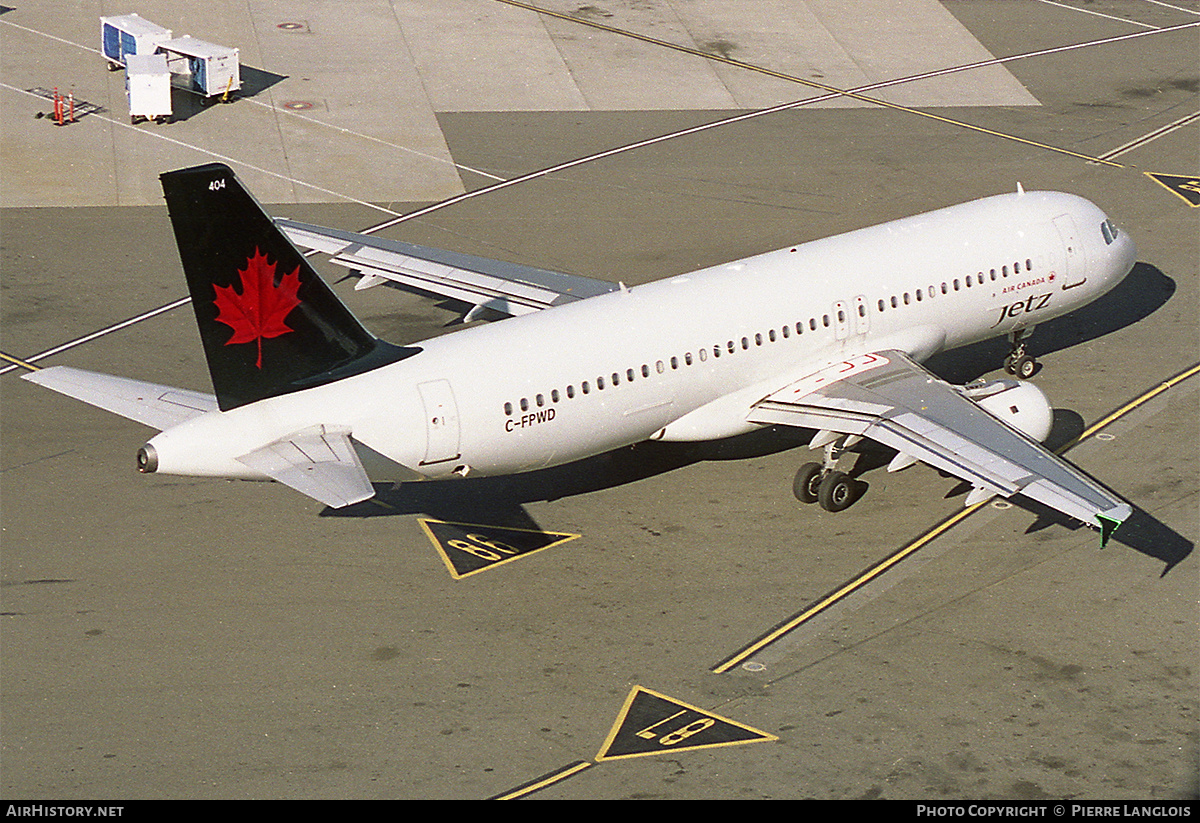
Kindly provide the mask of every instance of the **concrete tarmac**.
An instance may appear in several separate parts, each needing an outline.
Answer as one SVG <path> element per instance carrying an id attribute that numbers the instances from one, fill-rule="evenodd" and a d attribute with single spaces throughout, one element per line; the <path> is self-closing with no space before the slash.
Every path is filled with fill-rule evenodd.
<path id="1" fill-rule="evenodd" d="M 1181 381 L 1070 451 L 1068 458 L 1135 503 L 1139 512 L 1102 552 L 1096 533 L 1047 522 L 1021 506 L 987 506 L 922 550 L 913 562 L 730 674 L 712 674 L 715 663 L 963 506 L 956 483 L 925 467 L 866 473 L 867 496 L 840 515 L 796 503 L 790 489 L 804 439 L 781 432 L 709 445 L 646 444 L 567 467 L 511 478 L 405 486 L 338 514 L 282 486 L 138 475 L 132 456 L 153 431 L 23 382 L 19 366 L 0 374 L 0 793 L 6 798 L 488 798 L 577 763 L 591 764 L 532 798 L 888 798 L 1058 800 L 1195 798 L 1197 791 L 1197 377 Z M 999 82 L 972 83 L 968 72 L 888 99 L 921 112 L 847 102 L 774 113 L 653 144 L 473 197 L 386 230 L 388 237 L 634 284 L 1017 187 L 1064 190 L 1091 198 L 1138 241 L 1139 264 L 1123 285 L 1093 306 L 1040 328 L 1031 342 L 1044 367 L 1034 378 L 1055 404 L 1059 433 L 1068 436 L 1200 361 L 1197 209 L 1144 172 L 1197 175 L 1197 122 L 1173 126 L 1198 108 L 1197 30 L 1200 3 L 895 2 L 892 38 L 865 39 L 872 26 L 832 2 L 765 4 L 762 18 L 711 2 L 548 4 L 586 19 L 798 75 L 773 16 L 792 6 L 812 39 L 808 68 L 850 67 L 870 80 L 1126 35 L 1145 36 L 1006 62 Z M 222 155 L 274 214 L 356 231 L 438 200 L 580 157 L 732 116 L 779 99 L 784 80 L 491 0 L 461 0 L 422 17 L 419 3 L 298 4 L 152 1 L 137 11 L 177 32 L 238 46 L 263 89 L 164 126 L 129 127 L 120 82 L 96 53 L 99 15 L 77 20 L 78 3 L 0 10 L 3 164 L 0 179 L 0 352 L 38 366 L 62 364 L 208 391 L 210 386 L 193 320 L 186 305 L 40 359 L 38 354 L 171 302 L 186 293 L 156 175 Z M 570 533 L 581 537 L 467 577 L 453 578 L 419 519 Z M 455 314 L 418 296 L 338 282 L 340 294 L 371 330 L 398 343 L 452 331 Z M 607 757 L 609 736 L 635 686 L 667 697 L 693 726 L 670 726 L 670 712 L 620 726 L 613 741 L 649 745 L 646 757 Z M 60 128 L 32 115 L 49 104 L 27 92 L 58 77 L 107 109 Z M 998 373 L 1003 341 L 940 356 L 930 365 L 956 382 Z M 452 60 L 432 64 L 431 38 L 478 60 L 455 79 Z M 736 723 L 762 734 L 758 742 L 714 747 L 712 733 Z M 332 33 L 392 62 L 353 61 Z M 672 108 L 661 97 L 673 84 L 695 95 Z M 295 118 L 284 102 L 322 101 Z M 863 82 L 829 68 L 828 85 Z M 821 93 L 794 83 L 796 100 Z M 345 271 L 318 263 L 331 282 Z"/>

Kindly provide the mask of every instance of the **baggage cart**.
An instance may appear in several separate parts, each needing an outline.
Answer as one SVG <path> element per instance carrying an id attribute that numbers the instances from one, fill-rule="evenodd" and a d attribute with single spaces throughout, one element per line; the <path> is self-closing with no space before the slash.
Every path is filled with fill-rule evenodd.
<path id="1" fill-rule="evenodd" d="M 143 120 L 154 120 L 160 123 L 168 121 L 172 114 L 171 87 L 171 77 L 165 54 L 134 55 L 126 56 L 126 89 L 132 123 L 137 123 Z"/>
<path id="2" fill-rule="evenodd" d="M 117 70 L 125 65 L 127 56 L 133 54 L 153 54 L 160 43 L 172 39 L 172 32 L 145 19 L 136 14 L 101 17 L 101 52 L 108 62 L 110 70 Z"/>
<path id="3" fill-rule="evenodd" d="M 159 43 L 158 50 L 166 55 L 173 85 L 177 87 L 200 95 L 206 103 L 218 97 L 227 102 L 241 86 L 238 49 L 213 44 L 188 36 Z"/>

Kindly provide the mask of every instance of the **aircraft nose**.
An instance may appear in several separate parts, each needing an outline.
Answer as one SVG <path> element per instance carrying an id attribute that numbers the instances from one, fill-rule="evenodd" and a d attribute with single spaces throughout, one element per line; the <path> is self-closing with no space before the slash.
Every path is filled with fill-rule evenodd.
<path id="1" fill-rule="evenodd" d="M 1114 254 L 1119 264 L 1118 266 L 1122 277 L 1129 273 L 1136 262 L 1137 258 L 1136 244 L 1127 231 L 1120 231 L 1114 243 Z"/>

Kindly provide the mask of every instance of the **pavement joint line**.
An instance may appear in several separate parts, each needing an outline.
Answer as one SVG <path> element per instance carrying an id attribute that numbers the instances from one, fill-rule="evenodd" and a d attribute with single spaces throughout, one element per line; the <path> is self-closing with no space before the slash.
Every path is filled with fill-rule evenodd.
<path id="1" fill-rule="evenodd" d="M 1125 168 L 1125 165 L 975 125 L 967 122 L 868 96 L 861 92 L 947 73 L 951 71 L 962 71 L 1048 53 L 1068 50 L 1086 45 L 1095 45 L 1197 26 L 1200 22 L 1195 22 L 1112 37 L 1095 41 L 988 60 L 900 79 L 899 81 L 887 81 L 853 89 L 842 89 L 805 78 L 801 78 L 753 64 L 602 23 L 547 9 L 517 0 L 496 0 L 496 2 L 673 50 L 828 92 L 832 95 L 849 97 L 867 103 L 932 119 L 962 128 L 1118 168 Z M 771 107 L 756 113 L 771 113 L 784 107 Z M 830 98 L 815 98 L 796 103 L 807 104 Z M 785 105 L 789 109 L 797 104 Z"/>

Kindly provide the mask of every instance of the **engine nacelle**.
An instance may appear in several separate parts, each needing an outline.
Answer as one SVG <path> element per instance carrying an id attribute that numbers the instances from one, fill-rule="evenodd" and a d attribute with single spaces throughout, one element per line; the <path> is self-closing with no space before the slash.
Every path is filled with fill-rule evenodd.
<path id="1" fill-rule="evenodd" d="M 993 381 L 975 383 L 959 387 L 960 391 L 990 413 L 1038 442 L 1044 442 L 1051 432 L 1053 421 L 1053 411 L 1045 394 L 1035 385 L 1029 382 L 1015 379 L 1001 379 Z"/>

